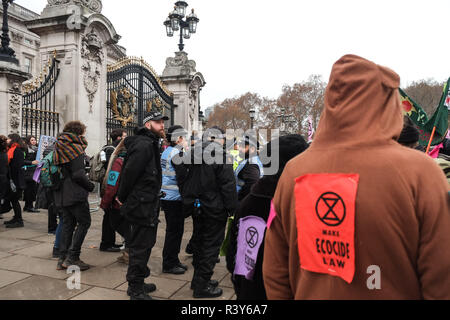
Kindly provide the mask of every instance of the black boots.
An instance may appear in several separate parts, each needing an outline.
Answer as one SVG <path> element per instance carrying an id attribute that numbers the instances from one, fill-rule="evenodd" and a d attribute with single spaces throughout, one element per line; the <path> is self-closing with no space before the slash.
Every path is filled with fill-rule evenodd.
<path id="1" fill-rule="evenodd" d="M 185 269 L 180 266 L 176 266 L 170 269 L 164 269 L 163 267 L 163 273 L 173 274 L 178 275 L 184 274 L 186 271 Z"/>
<path id="2" fill-rule="evenodd" d="M 130 300 L 134 301 L 143 300 L 154 300 L 149 295 L 142 292 L 143 293 L 138 294 L 134 294 L 134 292 L 131 296 L 130 294 Z"/>
<path id="3" fill-rule="evenodd" d="M 80 270 L 81 271 L 85 271 L 89 269 L 90 269 L 90 265 L 87 264 L 82 261 L 78 258 L 79 259 L 74 259 L 66 258 L 64 262 L 61 265 L 63 269 L 66 269 L 70 267 L 71 266 L 77 266 Z M 58 263 L 59 265 L 59 262 Z"/>
<path id="4" fill-rule="evenodd" d="M 151 283 L 150 284 L 146 284 L 144 283 L 143 289 L 145 294 L 148 294 L 153 292 L 156 291 L 156 285 Z M 132 290 L 129 287 L 127 293 L 130 298 L 133 294 Z"/>
<path id="5" fill-rule="evenodd" d="M 208 282 L 209 286 L 214 287 L 218 287 L 219 283 L 217 280 L 211 280 Z M 191 282 L 191 290 L 193 290 L 197 287 L 196 286 L 194 282 Z"/>
<path id="6" fill-rule="evenodd" d="M 128 296 L 130 296 L 130 300 L 153 300 L 151 296 L 147 295 L 150 293 L 156 291 L 156 285 L 151 283 L 147 284 L 143 283 L 143 288 L 137 291 L 133 290 L 132 289 L 130 285 L 127 291 Z"/>
<path id="7" fill-rule="evenodd" d="M 215 298 L 219 297 L 223 294 L 223 290 L 217 287 L 214 287 L 208 284 L 208 286 L 204 287 L 201 289 L 198 288 L 194 289 L 194 292 L 193 297 L 196 298 Z"/>
<path id="8" fill-rule="evenodd" d="M 24 226 L 23 220 L 18 220 L 14 219 L 10 221 L 4 223 L 6 227 L 6 228 L 10 229 L 15 228 L 23 228 Z"/>

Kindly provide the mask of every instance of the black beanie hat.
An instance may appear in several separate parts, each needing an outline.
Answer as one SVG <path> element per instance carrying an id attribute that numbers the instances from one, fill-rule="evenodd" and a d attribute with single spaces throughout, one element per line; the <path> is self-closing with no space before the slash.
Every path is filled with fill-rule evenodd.
<path id="1" fill-rule="evenodd" d="M 416 143 L 419 141 L 419 130 L 417 129 L 409 118 L 406 118 L 404 127 L 398 140 L 399 143 L 403 145 L 407 145 L 411 144 Z"/>

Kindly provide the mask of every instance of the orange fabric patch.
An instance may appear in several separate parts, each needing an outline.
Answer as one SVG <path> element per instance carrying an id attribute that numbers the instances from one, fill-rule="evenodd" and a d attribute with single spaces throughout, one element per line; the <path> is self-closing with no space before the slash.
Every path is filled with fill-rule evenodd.
<path id="1" fill-rule="evenodd" d="M 301 268 L 308 271 L 340 277 L 348 283 L 352 283 L 355 272 L 355 205 L 359 179 L 359 174 L 310 174 L 296 179 L 295 193 L 299 256 Z"/>

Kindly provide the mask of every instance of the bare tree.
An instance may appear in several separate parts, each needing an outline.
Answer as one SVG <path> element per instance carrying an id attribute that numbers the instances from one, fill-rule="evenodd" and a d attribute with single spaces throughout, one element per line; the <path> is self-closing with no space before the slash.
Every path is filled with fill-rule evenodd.
<path id="1" fill-rule="evenodd" d="M 445 83 L 440 83 L 433 79 L 429 79 L 425 80 L 419 80 L 412 83 L 404 90 L 408 95 L 424 109 L 430 119 L 434 114 L 440 102 L 442 96 L 443 90 Z"/>

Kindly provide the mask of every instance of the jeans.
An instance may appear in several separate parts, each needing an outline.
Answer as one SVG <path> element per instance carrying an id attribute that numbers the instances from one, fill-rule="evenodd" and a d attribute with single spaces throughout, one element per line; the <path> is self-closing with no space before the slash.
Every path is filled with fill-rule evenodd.
<path id="1" fill-rule="evenodd" d="M 73 261 L 79 260 L 81 251 L 81 247 L 91 224 L 91 218 L 90 214 L 89 203 L 87 202 L 77 204 L 73 206 L 62 208 L 63 216 L 63 224 L 60 245 L 60 257 L 62 258 L 66 257 Z"/>
<path id="2" fill-rule="evenodd" d="M 60 247 L 61 237 L 63 225 L 63 218 L 61 214 L 59 221 L 59 223 L 56 229 L 56 234 L 55 239 L 54 248 L 59 249 Z"/>
<path id="3" fill-rule="evenodd" d="M 180 251 L 181 244 L 184 231 L 184 226 L 185 218 L 183 212 L 183 205 L 182 201 L 166 201 L 162 200 L 161 203 L 162 208 L 165 214 L 166 224 L 166 232 L 164 245 L 163 252 L 163 269 L 166 270 L 176 267 L 180 262 L 178 255 Z"/>

